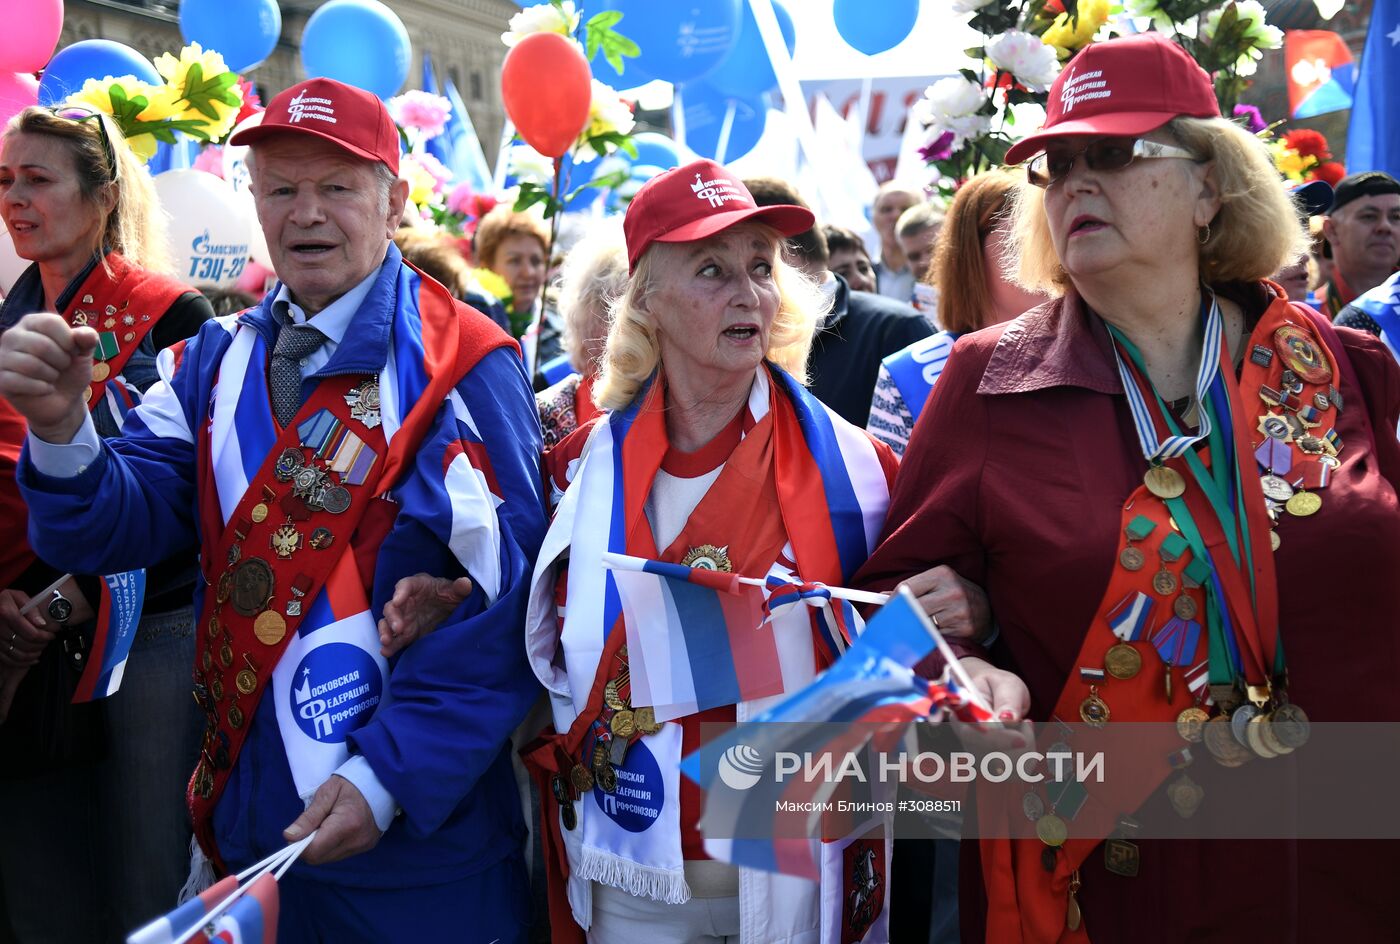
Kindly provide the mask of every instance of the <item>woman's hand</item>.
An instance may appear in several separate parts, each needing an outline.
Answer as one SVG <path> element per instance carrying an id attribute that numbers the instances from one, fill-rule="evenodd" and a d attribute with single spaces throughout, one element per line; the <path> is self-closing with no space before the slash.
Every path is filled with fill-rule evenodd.
<path id="1" fill-rule="evenodd" d="M 414 641 L 436 629 L 472 593 L 473 583 L 468 577 L 451 580 L 420 573 L 398 580 L 392 599 L 385 605 L 378 628 L 383 654 L 387 659 L 403 650 Z"/>
<path id="2" fill-rule="evenodd" d="M 55 637 L 55 630 L 40 610 L 43 604 L 21 615 L 20 611 L 31 599 L 25 592 L 14 589 L 0 590 L 0 667 L 12 669 L 27 669 L 37 663 L 43 650 Z"/>
<path id="3" fill-rule="evenodd" d="M 901 585 L 909 588 L 926 614 L 935 621 L 940 632 L 946 637 L 961 638 L 976 643 L 986 640 L 991 634 L 990 608 L 985 592 L 977 585 L 960 577 L 952 568 L 942 564 L 902 581 Z"/>
<path id="4" fill-rule="evenodd" d="M 1025 718 L 1030 706 L 1029 690 L 1023 680 L 1013 673 L 996 667 L 982 659 L 974 657 L 964 657 L 958 661 L 983 699 L 991 708 L 994 721 L 1002 724 L 966 724 L 955 722 L 959 736 L 967 747 L 984 750 L 1024 750 L 1033 743 L 1033 734 L 1027 725 L 1019 724 Z"/>

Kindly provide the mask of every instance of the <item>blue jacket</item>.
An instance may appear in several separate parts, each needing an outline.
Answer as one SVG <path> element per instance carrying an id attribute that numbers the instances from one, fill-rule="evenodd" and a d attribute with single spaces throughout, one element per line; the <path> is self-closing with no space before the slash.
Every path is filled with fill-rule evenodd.
<path id="1" fill-rule="evenodd" d="M 406 887 L 464 878 L 519 850 L 525 832 L 509 758 L 509 737 L 539 692 L 524 655 L 523 627 L 531 568 L 547 525 L 539 466 L 540 434 L 533 396 L 518 356 L 508 346 L 488 353 L 455 387 L 472 413 L 504 500 L 499 504 L 501 589 L 489 608 L 479 588 L 443 625 L 398 656 L 389 679 L 390 702 L 350 738 L 352 752 L 363 754 L 403 811 L 372 851 L 328 866 L 296 866 L 307 877 L 358 887 Z M 42 558 L 77 573 L 107 573 L 153 563 L 179 552 L 195 554 L 200 543 L 196 432 L 211 414 L 210 394 L 236 318 L 258 330 L 272 349 L 278 328 L 270 309 L 272 292 L 262 308 L 207 323 L 175 362 L 161 361 L 167 397 L 153 389 L 119 438 L 104 440 L 97 460 L 72 479 L 51 478 L 36 471 L 26 449 L 17 476 L 30 508 L 30 540 Z M 450 406 L 441 408 L 420 447 L 418 460 L 400 476 L 389 494 L 400 507 L 378 554 L 370 605 L 377 620 L 400 577 L 422 572 L 453 578 L 466 572 L 448 547 L 453 517 L 443 478 L 444 453 L 467 438 Z M 213 820 L 220 851 L 232 869 L 252 862 L 285 845 L 280 832 L 301 813 L 269 693 L 260 703 Z M 395 305 L 416 305 L 418 280 L 392 245 L 379 276 L 329 361 L 309 380 L 343 372 L 375 374 L 387 364 Z"/>

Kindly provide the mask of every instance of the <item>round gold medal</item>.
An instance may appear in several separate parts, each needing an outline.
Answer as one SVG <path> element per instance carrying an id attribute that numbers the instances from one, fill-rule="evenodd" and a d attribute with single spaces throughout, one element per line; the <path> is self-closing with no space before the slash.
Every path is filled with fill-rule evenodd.
<path id="1" fill-rule="evenodd" d="M 616 772 L 612 766 L 605 762 L 597 767 L 594 772 L 596 784 L 600 787 L 607 793 L 615 793 L 618 783 Z"/>
<path id="2" fill-rule="evenodd" d="M 1139 549 L 1130 546 L 1126 548 L 1120 553 L 1119 560 L 1121 565 L 1126 569 L 1130 571 L 1138 571 L 1145 565 L 1145 558 L 1143 554 Z"/>
<path id="3" fill-rule="evenodd" d="M 254 633 L 258 640 L 268 646 L 279 644 L 285 636 L 287 631 L 286 621 L 282 614 L 275 610 L 269 609 L 259 614 L 254 623 Z"/>
<path id="4" fill-rule="evenodd" d="M 1036 821 L 1036 833 L 1039 839 L 1049 847 L 1058 847 L 1064 844 L 1068 837 L 1068 829 L 1065 821 L 1052 812 L 1041 816 Z"/>
<path id="5" fill-rule="evenodd" d="M 594 779 L 591 773 L 581 764 L 575 764 L 570 773 L 570 780 L 575 789 L 581 794 L 585 794 L 593 789 Z"/>
<path id="6" fill-rule="evenodd" d="M 1288 500 L 1285 507 L 1290 514 L 1300 517 L 1306 517 L 1316 513 L 1322 506 L 1321 498 L 1315 492 L 1298 492 Z"/>
<path id="7" fill-rule="evenodd" d="M 240 693 L 245 695 L 252 694 L 255 690 L 257 686 L 257 676 L 251 669 L 243 669 L 238 672 L 235 678 L 235 683 Z"/>
<path id="8" fill-rule="evenodd" d="M 634 710 L 634 723 L 638 731 L 645 735 L 655 733 L 661 729 L 661 725 L 656 722 L 654 707 L 643 707 Z"/>
<path id="9" fill-rule="evenodd" d="M 85 403 L 90 403 L 92 396 L 92 388 L 89 386 L 84 388 L 82 396 Z"/>
<path id="10" fill-rule="evenodd" d="M 1230 717 L 1223 713 L 1211 719 L 1204 725 L 1204 742 L 1207 749 L 1215 760 L 1223 766 L 1230 767 L 1238 767 L 1252 759 L 1253 754 L 1236 740 L 1231 730 Z"/>
<path id="11" fill-rule="evenodd" d="M 1163 499 L 1169 499 L 1181 496 L 1185 491 L 1185 479 L 1175 470 L 1166 466 L 1155 466 L 1147 471 L 1144 477 L 1144 482 L 1149 491 L 1154 495 Z"/>
<path id="12" fill-rule="evenodd" d="M 1262 732 L 1267 728 L 1270 716 L 1266 713 L 1261 713 L 1252 718 L 1246 727 L 1246 738 L 1249 748 L 1261 758 L 1270 759 L 1278 756 L 1276 752 L 1272 750 L 1262 737 Z"/>
<path id="13" fill-rule="evenodd" d="M 621 738 L 630 738 L 635 730 L 635 721 L 632 711 L 625 709 L 615 711 L 610 721 L 610 728 L 613 734 Z"/>
<path id="14" fill-rule="evenodd" d="M 1153 581 L 1153 588 L 1159 594 L 1165 596 L 1169 596 L 1176 592 L 1178 587 L 1175 575 L 1163 567 L 1154 574 Z"/>
<path id="15" fill-rule="evenodd" d="M 269 512 L 268 506 L 264 503 L 259 503 L 254 505 L 250 512 L 250 516 L 254 523 L 261 523 L 267 519 Z"/>
<path id="16" fill-rule="evenodd" d="M 1281 545 L 1281 539 L 1277 531 L 1270 531 L 1270 538 L 1271 550 L 1277 551 Z"/>
<path id="17" fill-rule="evenodd" d="M 111 371 L 110 367 L 107 363 L 98 361 L 93 364 L 91 377 L 94 382 L 102 382 L 108 379 L 111 375 Z"/>
<path id="18" fill-rule="evenodd" d="M 1105 669 L 1113 677 L 1122 680 L 1130 679 L 1136 676 L 1142 668 L 1142 658 L 1139 652 L 1132 646 L 1125 643 L 1118 643 L 1110 648 L 1105 655 Z"/>
<path id="19" fill-rule="evenodd" d="M 1192 743 L 1198 743 L 1204 739 L 1204 728 L 1210 716 L 1203 708 L 1192 706 L 1179 713 L 1176 720 L 1178 734 L 1185 740 Z"/>

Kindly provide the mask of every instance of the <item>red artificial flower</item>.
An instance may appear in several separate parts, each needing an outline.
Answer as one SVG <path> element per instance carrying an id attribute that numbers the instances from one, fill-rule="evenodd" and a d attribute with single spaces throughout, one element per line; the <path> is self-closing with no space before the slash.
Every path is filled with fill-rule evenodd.
<path id="1" fill-rule="evenodd" d="M 1346 175 L 1346 167 L 1338 161 L 1328 160 L 1311 169 L 1308 175 L 1308 180 L 1323 180 L 1335 187 Z"/>
<path id="2" fill-rule="evenodd" d="M 238 80 L 238 85 L 243 95 L 242 105 L 235 121 L 235 127 L 248 117 L 265 109 L 253 84 L 246 79 L 240 76 Z"/>
<path id="3" fill-rule="evenodd" d="M 1309 129 L 1295 129 L 1284 134 L 1283 138 L 1286 145 L 1302 156 L 1311 156 L 1317 158 L 1319 162 L 1330 160 L 1332 156 L 1325 136 L 1317 131 Z"/>
<path id="4" fill-rule="evenodd" d="M 1066 12 L 1062 0 L 1047 0 L 1043 9 L 1047 15 L 1057 16 Z"/>

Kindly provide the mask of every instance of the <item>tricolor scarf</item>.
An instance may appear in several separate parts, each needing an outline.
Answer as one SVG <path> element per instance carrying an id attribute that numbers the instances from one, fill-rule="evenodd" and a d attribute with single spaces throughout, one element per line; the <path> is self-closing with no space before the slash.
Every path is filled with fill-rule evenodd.
<path id="1" fill-rule="evenodd" d="M 568 732 L 586 709 L 608 638 L 624 628 L 621 603 L 612 574 L 602 564 L 603 553 L 635 553 L 626 540 L 640 516 L 667 444 L 662 385 L 656 378 L 627 409 L 611 413 L 594 427 L 556 512 L 533 575 L 527 626 L 527 648 L 537 675 L 552 693 L 556 731 Z M 869 557 L 884 521 L 890 485 L 871 437 L 837 417 L 783 371 L 768 364 L 757 369 L 747 407 L 756 422 L 773 413 L 773 466 L 784 528 L 801 578 L 840 585 Z M 633 744 L 626 767 L 647 758 L 645 783 L 633 782 L 659 810 L 646 824 L 609 814 L 587 795 L 578 804 L 580 826 L 563 834 L 570 866 L 569 897 L 575 916 L 588 926 L 588 881 L 597 881 L 662 901 L 683 902 L 690 896 L 683 874 L 679 810 L 681 726 L 671 724 Z M 562 637 L 554 598 L 555 563 L 567 550 L 568 592 Z M 815 674 L 814 633 L 790 641 L 806 653 L 790 653 L 805 665 L 805 682 Z M 741 893 L 762 883 L 741 881 Z"/>
<path id="2" fill-rule="evenodd" d="M 358 569 L 350 540 L 341 540 L 338 559 L 319 594 L 309 602 L 304 618 L 273 672 L 272 689 L 280 731 L 298 794 L 307 799 L 349 756 L 345 735 L 367 723 L 388 698 L 388 666 L 382 655 L 366 589 Z M 380 417 L 387 446 L 379 492 L 387 492 L 414 461 L 414 452 L 445 400 L 468 428 L 475 428 L 466 405 L 452 388 L 485 351 L 470 334 L 460 310 L 442 288 L 405 264 L 398 275 L 388 361 L 379 375 Z M 201 462 L 215 488 L 200 490 L 205 539 L 216 541 L 279 437 L 269 395 L 267 343 L 256 328 L 240 320 L 230 324 L 232 337 L 210 394 L 209 421 L 200 438 Z M 497 502 L 484 475 L 462 470 L 469 456 L 444 468 L 464 520 L 454 522 L 454 533 L 497 528 L 494 512 Z M 328 726 L 302 710 L 320 698 L 317 687 L 336 682 L 355 670 L 362 674 L 357 684 L 344 687 Z M 499 558 L 481 559 L 472 571 L 490 600 L 500 590 Z M 269 318 L 274 292 L 262 303 Z"/>

